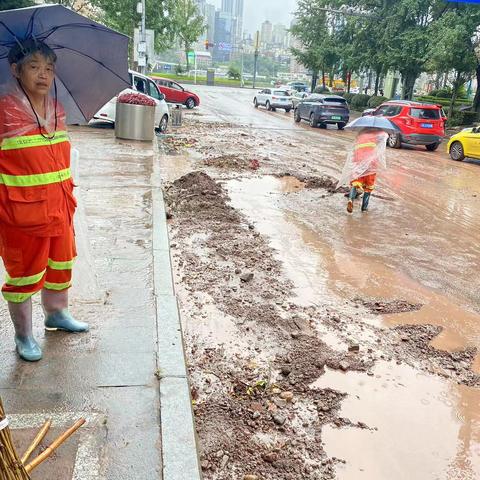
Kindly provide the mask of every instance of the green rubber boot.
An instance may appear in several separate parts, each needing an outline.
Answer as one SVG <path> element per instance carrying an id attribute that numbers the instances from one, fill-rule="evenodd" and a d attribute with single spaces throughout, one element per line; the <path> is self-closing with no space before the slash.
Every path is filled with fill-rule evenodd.
<path id="1" fill-rule="evenodd" d="M 45 320 L 45 329 L 48 331 L 65 331 L 71 333 L 78 333 L 87 332 L 89 329 L 89 324 L 75 320 L 71 315 L 67 309 L 60 311 L 56 312 L 47 316 Z"/>
<path id="2" fill-rule="evenodd" d="M 42 357 L 42 351 L 40 347 L 36 341 L 33 336 L 24 336 L 16 335 L 15 338 L 16 349 L 20 357 L 24 360 L 30 362 L 34 362 L 39 361 Z"/>

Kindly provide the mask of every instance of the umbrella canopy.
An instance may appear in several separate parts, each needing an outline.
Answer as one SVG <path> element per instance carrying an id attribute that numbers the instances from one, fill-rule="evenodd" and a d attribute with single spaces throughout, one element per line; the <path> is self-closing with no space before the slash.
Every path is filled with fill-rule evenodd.
<path id="1" fill-rule="evenodd" d="M 93 21 L 60 5 L 46 5 L 0 12 L 0 85 L 13 81 L 7 57 L 10 49 L 20 41 L 30 38 L 45 42 L 57 54 L 56 77 L 59 100 L 66 110 L 68 123 L 87 123 L 101 107 L 122 90 L 130 85 L 128 70 L 128 37 Z"/>
<path id="2" fill-rule="evenodd" d="M 385 117 L 377 116 L 364 116 L 366 117 L 361 117 L 349 123 L 345 128 L 352 130 L 359 130 L 367 128 L 374 128 L 382 130 L 389 134 L 396 133 L 399 131 L 398 127 Z"/>

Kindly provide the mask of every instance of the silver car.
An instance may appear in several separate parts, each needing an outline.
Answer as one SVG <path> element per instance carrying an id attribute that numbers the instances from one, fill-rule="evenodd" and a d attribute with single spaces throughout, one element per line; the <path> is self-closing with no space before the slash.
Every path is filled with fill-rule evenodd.
<path id="1" fill-rule="evenodd" d="M 308 97 L 309 94 L 306 92 L 295 92 L 292 96 L 292 100 L 293 108 L 295 109 L 299 103 L 307 97 Z"/>
<path id="2" fill-rule="evenodd" d="M 284 109 L 287 113 L 291 111 L 293 107 L 292 101 L 292 97 L 287 90 L 267 88 L 260 91 L 255 95 L 253 102 L 256 109 L 261 105 L 266 107 L 270 111 L 275 111 L 277 108 Z"/>

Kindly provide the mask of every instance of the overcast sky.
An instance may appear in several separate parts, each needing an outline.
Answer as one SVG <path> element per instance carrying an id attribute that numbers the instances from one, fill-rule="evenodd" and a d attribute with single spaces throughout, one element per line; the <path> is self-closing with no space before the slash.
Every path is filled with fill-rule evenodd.
<path id="1" fill-rule="evenodd" d="M 282 23 L 289 27 L 292 18 L 292 14 L 295 10 L 296 6 L 296 0 L 244 0 L 245 4 L 245 20 L 244 29 L 250 33 L 255 32 L 266 19 L 274 23 Z M 221 6 L 221 0 L 210 0 L 209 4 L 212 3 L 219 7 Z"/>

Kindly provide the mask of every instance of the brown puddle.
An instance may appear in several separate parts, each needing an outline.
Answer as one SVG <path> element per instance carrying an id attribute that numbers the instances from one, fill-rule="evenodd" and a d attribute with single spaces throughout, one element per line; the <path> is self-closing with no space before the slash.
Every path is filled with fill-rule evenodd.
<path id="1" fill-rule="evenodd" d="M 376 365 L 374 369 L 375 376 L 370 377 L 365 373 L 351 372 L 347 374 L 328 369 L 320 379 L 311 386 L 315 389 L 330 388 L 349 394 L 342 403 L 341 415 L 355 422 L 364 422 L 371 430 L 349 427 L 340 429 L 330 426 L 324 428 L 322 434 L 328 455 L 346 460 L 346 464 L 340 464 L 336 467 L 338 480 L 403 480 L 407 478 L 422 480 L 474 480 L 480 477 L 480 390 L 454 384 L 438 378 L 419 373 L 411 367 L 384 362 Z"/>
<path id="2" fill-rule="evenodd" d="M 346 374 L 329 370 L 319 381 L 317 387 L 334 388 L 350 394 L 344 403 L 342 414 L 354 421 L 365 422 L 379 431 L 325 428 L 323 438 L 329 455 L 345 459 L 347 463 L 337 467 L 339 480 L 403 480 L 407 478 L 422 480 L 469 480 L 480 477 L 480 391 L 420 373 L 410 367 L 393 364 L 378 364 L 373 377 L 353 372 Z M 480 345 L 480 316 L 465 307 L 468 303 L 422 284 L 379 258 L 373 256 L 348 240 L 335 246 L 326 238 L 319 225 L 329 221 L 319 215 L 318 223 L 309 226 L 306 218 L 291 211 L 285 205 L 285 193 L 293 193 L 280 178 L 264 177 L 228 181 L 227 186 L 232 205 L 240 210 L 253 222 L 260 233 L 268 237 L 283 265 L 286 274 L 295 286 L 296 302 L 304 305 L 315 304 L 338 306 L 357 296 L 400 299 L 425 305 L 418 311 L 377 317 L 385 325 L 424 323 L 441 325 L 445 329 L 433 342 L 434 347 L 451 350 Z M 355 226 L 351 217 L 337 220 L 346 230 L 359 225 L 366 235 L 374 226 L 373 217 Z M 476 356 L 476 370 L 480 371 L 480 356 Z"/>

